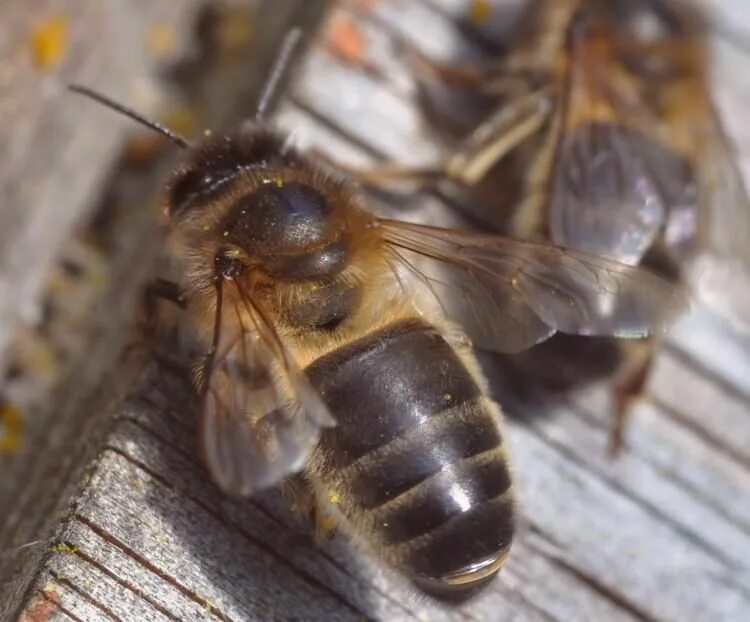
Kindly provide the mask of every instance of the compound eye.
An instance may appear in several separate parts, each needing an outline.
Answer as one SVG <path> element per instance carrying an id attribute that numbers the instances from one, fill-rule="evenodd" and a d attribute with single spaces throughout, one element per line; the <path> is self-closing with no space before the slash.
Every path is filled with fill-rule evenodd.
<path id="1" fill-rule="evenodd" d="M 212 166 L 200 166 L 181 173 L 172 184 L 169 191 L 169 200 L 168 209 L 170 217 L 178 219 L 188 214 L 193 210 L 202 206 L 208 200 L 215 196 L 230 181 L 238 174 L 238 167 L 224 165 L 225 163 L 220 162 Z"/>

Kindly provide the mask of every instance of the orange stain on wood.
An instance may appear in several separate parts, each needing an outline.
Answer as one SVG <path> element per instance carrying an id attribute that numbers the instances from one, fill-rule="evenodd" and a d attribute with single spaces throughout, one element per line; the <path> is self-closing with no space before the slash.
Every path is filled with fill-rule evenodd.
<path id="1" fill-rule="evenodd" d="M 52 618 L 53 614 L 58 610 L 58 605 L 60 601 L 59 595 L 54 590 L 45 590 L 42 595 L 38 596 L 26 610 L 21 615 L 19 622 L 49 622 Z"/>
<path id="2" fill-rule="evenodd" d="M 366 43 L 365 38 L 360 28 L 350 17 L 343 15 L 335 15 L 329 27 L 328 46 L 331 52 L 344 60 L 355 65 L 360 66 L 364 64 L 366 59 Z"/>

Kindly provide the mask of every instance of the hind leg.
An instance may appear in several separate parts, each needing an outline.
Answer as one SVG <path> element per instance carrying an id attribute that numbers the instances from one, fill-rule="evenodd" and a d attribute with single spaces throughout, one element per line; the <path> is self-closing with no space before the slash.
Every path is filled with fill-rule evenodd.
<path id="1" fill-rule="evenodd" d="M 614 403 L 614 417 L 609 442 L 609 456 L 614 457 L 619 455 L 624 444 L 626 430 L 634 402 L 644 397 L 646 393 L 645 387 L 652 364 L 656 344 L 654 339 L 643 340 L 625 343 L 623 361 L 614 375 L 612 382 L 612 388 Z"/>
<path id="2" fill-rule="evenodd" d="M 337 507 L 339 500 L 336 493 L 327 491 L 320 485 L 315 485 L 302 475 L 299 475 L 286 480 L 282 488 L 282 493 L 295 514 L 312 524 L 315 542 L 319 544 L 333 536 L 337 531 L 342 521 Z"/>

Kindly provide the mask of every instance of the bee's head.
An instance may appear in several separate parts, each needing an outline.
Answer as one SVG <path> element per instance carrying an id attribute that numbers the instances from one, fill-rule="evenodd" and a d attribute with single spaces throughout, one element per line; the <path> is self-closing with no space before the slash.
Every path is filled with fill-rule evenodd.
<path id="1" fill-rule="evenodd" d="M 346 266 L 349 258 L 348 232 L 353 196 L 347 184 L 324 172 L 296 150 L 289 147 L 283 137 L 258 124 L 246 124 L 235 136 L 211 140 L 191 151 L 185 165 L 175 175 L 168 187 L 167 209 L 174 240 L 181 241 L 183 247 L 203 250 L 200 262 L 204 266 L 214 265 L 213 279 L 243 273 L 249 265 L 276 279 L 289 280 L 322 279 L 337 273 Z"/>

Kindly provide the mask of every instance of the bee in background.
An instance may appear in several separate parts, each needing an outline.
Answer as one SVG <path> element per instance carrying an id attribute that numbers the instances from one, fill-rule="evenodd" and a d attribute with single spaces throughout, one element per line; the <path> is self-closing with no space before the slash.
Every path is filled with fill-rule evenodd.
<path id="1" fill-rule="evenodd" d="M 628 264 L 648 266 L 674 282 L 685 281 L 699 289 L 701 276 L 696 259 L 706 254 L 744 265 L 750 264 L 750 203 L 711 99 L 707 21 L 685 0 L 529 0 L 504 56 L 481 66 L 440 66 L 415 54 L 415 67 L 424 80 L 479 93 L 494 103 L 491 112 L 460 143 L 442 169 L 442 175 L 467 190 L 480 218 L 498 232 L 520 238 L 546 241 L 616 259 Z M 643 388 L 652 354 L 652 342 L 627 342 L 610 345 L 620 352 L 612 366 L 593 366 L 615 374 L 616 420 L 611 449 L 620 448 L 624 420 L 632 400 Z M 588 344 L 577 348 L 561 337 L 538 349 L 548 354 L 562 341 L 570 363 L 577 367 L 576 352 L 588 350 Z M 536 350 L 523 354 L 523 374 L 546 366 Z M 420 171 L 390 171 L 397 178 L 419 178 Z M 390 175 L 373 172 L 367 177 L 381 184 Z"/>
<path id="2" fill-rule="evenodd" d="M 512 541 L 514 504 L 499 406 L 489 398 L 469 340 L 500 351 L 516 351 L 545 339 L 558 330 L 578 334 L 640 335 L 660 327 L 684 304 L 678 289 L 651 273 L 610 260 L 549 245 L 467 233 L 378 218 L 368 211 L 355 186 L 295 149 L 261 117 L 245 124 L 234 135 L 212 137 L 197 146 L 86 88 L 74 89 L 163 133 L 186 152 L 186 162 L 169 183 L 167 205 L 170 246 L 180 271 L 188 325 L 205 352 L 196 381 L 201 400 L 200 449 L 213 480 L 227 493 L 244 496 L 294 478 L 294 487 L 306 489 L 316 516 L 333 516 L 342 529 L 429 594 L 448 600 L 462 600 L 490 581 L 507 558 Z M 462 318 L 462 330 L 451 318 Z"/>
<path id="3" fill-rule="evenodd" d="M 690 258 L 697 249 L 708 249 L 721 255 L 750 257 L 746 243 L 750 211 L 745 190 L 715 112 L 710 92 L 706 25 L 699 13 L 683 0 L 533 0 L 521 20 L 508 57 L 486 73 L 474 72 L 484 90 L 499 93 L 500 108 L 467 139 L 463 150 L 446 166 L 449 177 L 474 186 L 505 159 L 521 158 L 526 173 L 514 217 L 502 228 L 524 237 L 540 238 L 636 264 L 656 245 L 664 245 L 677 262 Z"/>

